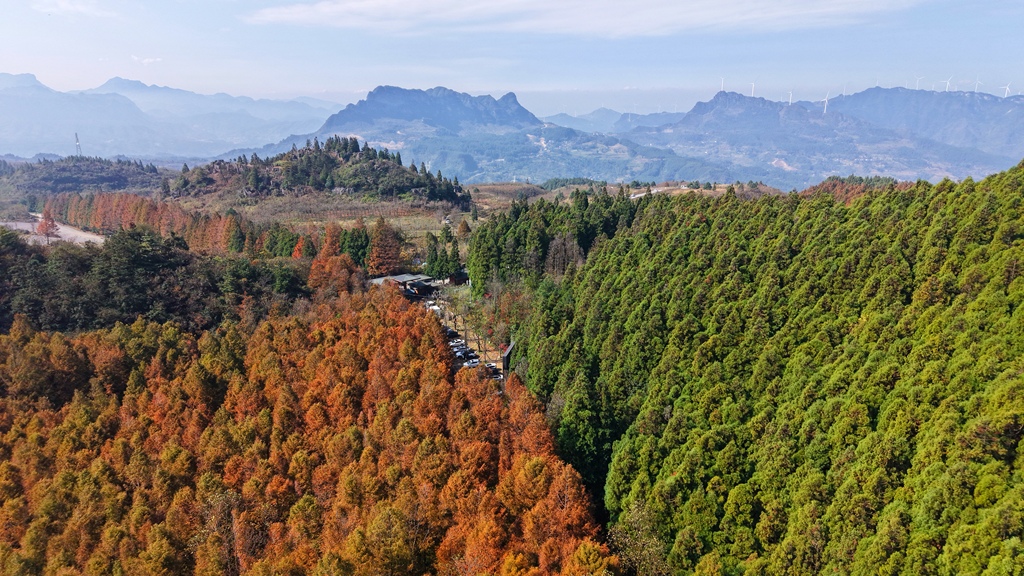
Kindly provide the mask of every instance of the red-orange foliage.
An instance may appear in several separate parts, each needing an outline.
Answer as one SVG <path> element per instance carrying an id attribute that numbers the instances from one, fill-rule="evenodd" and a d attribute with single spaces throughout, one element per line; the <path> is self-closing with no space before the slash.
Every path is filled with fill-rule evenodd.
<path id="1" fill-rule="evenodd" d="M 375 224 L 370 235 L 370 250 L 366 260 L 367 273 L 372 276 L 388 275 L 396 271 L 401 263 L 401 246 L 399 236 L 396 230 L 380 216 Z"/>
<path id="2" fill-rule="evenodd" d="M 0 340 L 0 382 L 18 382 L 0 402 L 0 452 L 10 456 L 0 467 L 0 545 L 32 572 L 59 561 L 73 571 L 113 572 L 115 563 L 135 572 L 216 573 L 256 571 L 373 574 L 588 573 L 618 566 L 594 540 L 597 532 L 578 473 L 555 456 L 540 406 L 514 375 L 504 386 L 468 369 L 452 377 L 450 351 L 434 316 L 388 289 L 357 295 L 340 290 L 302 316 L 272 318 L 246 336 L 230 325 L 196 339 L 169 325 L 138 323 L 71 339 L 34 332 L 23 322 Z M 39 395 L 60 387 L 58 376 L 87 391 L 48 408 Z M 318 257 L 326 285 L 339 282 L 332 270 L 354 269 L 344 256 Z M 38 547 L 36 531 L 45 525 L 47 546 Z"/>
<path id="3" fill-rule="evenodd" d="M 340 239 L 342 228 L 334 222 L 330 222 L 325 226 L 324 236 L 324 240 L 320 248 L 318 255 L 319 258 L 327 258 L 332 256 L 336 256 L 341 253 Z"/>
<path id="4" fill-rule="evenodd" d="M 332 298 L 343 292 L 355 293 L 361 291 L 365 279 L 360 269 L 347 254 L 324 256 L 322 254 L 313 260 L 307 281 L 307 285 L 320 297 Z"/>
<path id="5" fill-rule="evenodd" d="M 816 194 L 826 194 L 834 197 L 837 202 L 848 204 L 860 197 L 875 191 L 884 191 L 889 184 L 884 182 L 877 182 L 872 179 L 856 178 L 845 178 L 831 177 L 800 192 L 801 196 L 812 196 Z M 907 190 L 913 187 L 914 183 L 905 181 L 891 183 L 893 190 Z M 883 181 L 888 179 L 877 179 Z"/>
<path id="6" fill-rule="evenodd" d="M 36 233 L 45 237 L 48 243 L 50 238 L 58 235 L 59 228 L 53 217 L 51 210 L 45 207 L 40 220 L 36 227 Z"/>
<path id="7" fill-rule="evenodd" d="M 57 218 L 74 226 L 99 232 L 110 233 L 125 229 L 144 226 L 154 229 L 163 236 L 174 234 L 184 239 L 192 250 L 214 253 L 237 251 L 252 232 L 252 225 L 237 215 L 202 214 L 189 211 L 174 203 L 159 201 L 131 194 L 117 193 L 100 193 L 92 195 L 62 194 L 51 197 L 45 207 Z"/>
<path id="8" fill-rule="evenodd" d="M 300 259 L 304 257 L 306 238 L 305 236 L 300 236 L 291 255 L 292 259 Z"/>

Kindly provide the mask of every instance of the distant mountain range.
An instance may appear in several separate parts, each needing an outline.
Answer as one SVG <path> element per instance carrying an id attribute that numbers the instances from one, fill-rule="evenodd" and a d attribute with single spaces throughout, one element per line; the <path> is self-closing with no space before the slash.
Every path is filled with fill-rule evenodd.
<path id="1" fill-rule="evenodd" d="M 723 91 L 686 113 L 622 114 L 604 108 L 582 116 L 558 115 L 539 119 L 521 106 L 512 93 L 499 98 L 472 96 L 439 87 L 424 91 L 382 86 L 334 115 L 317 132 L 264 148 L 264 152 L 278 152 L 310 137 L 355 136 L 377 147 L 401 150 L 404 158 L 425 162 L 431 169 L 456 174 L 465 182 L 525 179 L 536 181 L 566 176 L 616 181 L 642 180 L 761 181 L 783 189 L 804 188 L 832 175 L 881 175 L 913 180 L 986 175 L 1016 164 L 1024 154 L 1024 97 L 1000 98 L 985 94 L 876 88 L 830 101 L 827 111 L 821 102 L 785 104 Z"/>
<path id="2" fill-rule="evenodd" d="M 357 138 L 375 147 L 401 152 L 403 157 L 467 182 L 526 180 L 537 182 L 556 177 L 584 177 L 615 182 L 637 180 L 761 181 L 783 189 L 803 188 L 832 175 L 881 175 L 907 179 L 979 176 L 1005 169 L 1024 158 L 1024 96 L 1002 98 L 982 93 L 873 88 L 860 93 L 831 99 L 826 110 L 822 102 L 780 103 L 723 91 L 685 113 L 626 114 L 603 108 L 580 116 L 563 114 L 539 118 L 520 105 L 515 95 L 473 96 L 441 87 L 423 91 L 384 86 L 372 90 L 365 99 L 342 108 L 314 100 L 268 101 L 219 94 L 208 96 L 116 78 L 97 88 L 77 93 L 51 91 L 29 75 L 0 75 L 0 154 L 73 153 L 75 131 L 82 139 L 83 153 L 102 156 L 232 158 L 242 154 L 273 155 L 317 138 L 323 141 L 334 135 Z"/>
<path id="3" fill-rule="evenodd" d="M 444 175 L 457 175 L 462 182 L 513 181 L 540 181 L 569 174 L 603 180 L 661 180 L 685 173 L 706 180 L 726 178 L 730 173 L 728 168 L 699 158 L 683 158 L 671 151 L 643 146 L 619 137 L 585 132 L 544 122 L 522 107 L 511 92 L 498 99 L 488 96 L 473 96 L 440 87 L 427 90 L 413 90 L 384 86 L 370 92 L 366 98 L 332 115 L 316 133 L 291 138 L 257 150 L 234 151 L 228 155 L 255 152 L 262 156 L 279 153 L 315 137 L 323 140 L 331 136 L 355 137 L 375 147 L 401 151 L 403 159 L 425 164 L 432 171 L 441 170 Z"/>
<path id="4" fill-rule="evenodd" d="M 1024 96 L 1017 95 L 1004 98 L 985 93 L 973 92 L 940 92 L 899 88 L 873 88 L 848 96 L 837 97 L 829 102 L 829 109 L 902 134 L 918 136 L 953 146 L 976 149 L 990 154 L 1005 156 L 1020 160 L 1024 155 Z"/>
<path id="5" fill-rule="evenodd" d="M 257 100 L 220 94 L 210 96 L 115 78 L 96 88 L 78 92 L 59 92 L 46 87 L 30 74 L 13 75 L 0 73 L 0 153 L 29 157 L 38 153 L 75 154 L 75 133 L 79 136 L 84 154 L 109 157 L 119 155 L 148 158 L 184 157 L 189 158 L 209 158 L 240 147 L 256 147 L 292 134 L 314 131 L 338 105 L 311 100 L 297 101 Z"/>
<path id="6" fill-rule="evenodd" d="M 981 176 L 1003 170 L 1017 163 L 1024 154 L 1024 146 L 1019 146 L 1020 155 L 1012 155 L 1004 137 L 986 151 L 977 145 L 980 139 L 962 143 L 946 125 L 955 124 L 950 117 L 920 118 L 916 129 L 873 122 L 859 111 L 872 109 L 869 105 L 857 104 L 859 98 L 869 99 L 886 89 L 878 88 L 830 103 L 826 112 L 822 103 L 799 102 L 791 105 L 725 92 L 718 93 L 711 101 L 699 103 L 678 122 L 655 127 L 641 127 L 621 135 L 646 146 L 670 149 L 680 155 L 705 155 L 709 158 L 732 165 L 737 174 L 752 171 L 767 183 L 786 188 L 801 188 L 833 175 L 882 175 L 908 180 L 924 179 L 937 180 L 947 176 L 961 178 L 970 175 Z M 914 107 L 915 91 L 905 91 L 890 100 L 888 107 Z M 989 110 L 986 114 L 976 114 L 973 122 L 995 125 L 1003 112 Z M 977 103 L 981 98 L 962 98 L 959 93 L 950 93 L 941 99 Z M 932 139 L 928 135 L 948 135 L 942 139 Z"/>
<path id="7" fill-rule="evenodd" d="M 627 132 L 640 127 L 654 127 L 677 122 L 684 117 L 686 113 L 670 113 L 662 112 L 650 114 L 621 113 L 606 108 L 600 108 L 590 113 L 578 116 L 573 116 L 563 113 L 542 118 L 547 122 L 583 131 L 603 133 L 620 133 Z"/>

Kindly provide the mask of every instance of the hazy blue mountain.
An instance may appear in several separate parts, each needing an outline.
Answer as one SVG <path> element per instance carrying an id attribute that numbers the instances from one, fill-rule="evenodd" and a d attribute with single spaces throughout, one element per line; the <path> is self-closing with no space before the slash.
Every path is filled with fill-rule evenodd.
<path id="1" fill-rule="evenodd" d="M 683 119 L 687 113 L 669 112 L 660 112 L 656 113 L 644 114 L 625 113 L 614 123 L 612 132 L 623 133 L 628 132 L 637 128 L 650 127 L 655 127 L 677 122 Z"/>
<path id="2" fill-rule="evenodd" d="M 74 133 L 78 132 L 84 154 L 157 159 L 232 157 L 245 153 L 274 154 L 318 137 L 353 136 L 375 147 L 400 151 L 406 163 L 413 160 L 466 182 L 513 179 L 539 181 L 554 177 L 587 177 L 615 182 L 637 180 L 761 181 L 784 189 L 804 187 L 832 175 L 885 175 L 904 179 L 962 177 L 996 172 L 1018 163 L 1024 153 L 1024 97 L 999 98 L 988 94 L 876 88 L 830 100 L 826 115 L 821 102 L 781 103 L 724 92 L 684 113 L 624 114 L 603 108 L 581 116 L 558 115 L 539 119 L 520 104 L 514 94 L 474 96 L 439 87 L 423 91 L 383 85 L 331 115 L 332 104 L 320 100 L 286 101 L 260 100 L 223 94 L 207 95 L 116 78 L 97 88 L 77 93 L 61 93 L 42 85 L 33 75 L 0 74 L 0 153 L 29 158 L 39 153 L 74 154 Z"/>
<path id="3" fill-rule="evenodd" d="M 501 133 L 543 125 L 538 118 L 521 106 L 513 93 L 509 93 L 497 100 L 490 96 L 473 96 L 441 87 L 424 90 L 412 90 L 389 86 L 380 86 L 371 91 L 364 100 L 348 105 L 344 109 L 328 118 L 319 131 L 323 133 L 348 130 L 354 128 L 387 125 L 403 126 L 410 123 L 419 127 L 418 131 L 459 133 L 465 131 L 479 132 L 484 131 Z"/>
<path id="4" fill-rule="evenodd" d="M 538 182 L 550 178 L 571 175 L 611 181 L 662 180 L 681 177 L 720 181 L 733 173 L 729 167 L 699 158 L 683 158 L 670 151 L 647 147 L 616 137 L 589 133 L 543 122 L 520 105 L 515 95 L 510 93 L 498 99 L 488 96 L 473 96 L 443 88 L 413 90 L 383 86 L 372 90 L 366 98 L 331 116 L 317 132 L 306 136 L 297 136 L 255 151 L 261 155 L 279 153 L 314 137 L 325 138 L 332 135 L 359 138 L 374 147 L 400 151 L 405 162 L 423 163 L 431 170 L 458 177 L 463 182 L 527 180 Z M 239 150 L 226 155 L 250 153 L 254 150 Z"/>
<path id="5" fill-rule="evenodd" d="M 141 82 L 115 77 L 98 87 L 83 92 L 89 94 L 119 94 L 128 98 L 144 112 L 163 118 L 197 117 L 212 114 L 227 114 L 246 115 L 266 121 L 279 121 L 296 123 L 297 128 L 307 132 L 321 125 L 324 119 L 323 108 L 296 101 L 286 101 L 238 97 L 225 94 L 203 95 L 180 89 L 145 84 Z"/>
<path id="6" fill-rule="evenodd" d="M 328 110 L 332 113 L 342 108 L 344 105 L 334 101 L 305 96 L 301 96 L 293 99 L 292 101 L 306 104 L 314 108 Z"/>
<path id="7" fill-rule="evenodd" d="M 896 88 L 872 88 L 855 94 L 830 100 L 829 109 L 905 134 L 911 134 L 955 146 L 973 148 L 992 154 L 1020 158 L 1024 157 L 1024 96 L 1017 95 L 1005 98 L 986 93 L 957 91 L 942 92 Z"/>
<path id="8" fill-rule="evenodd" d="M 18 74 L 0 73 L 0 90 L 15 88 L 45 88 L 33 74 Z"/>
<path id="9" fill-rule="evenodd" d="M 116 78 L 95 89 L 79 92 L 61 92 L 49 89 L 30 74 L 14 75 L 0 73 L 0 152 L 24 156 L 46 153 L 70 155 L 75 153 L 75 132 L 79 135 L 84 154 L 109 157 L 119 155 L 149 158 L 187 157 L 213 157 L 235 148 L 259 146 L 292 134 L 314 131 L 330 113 L 306 103 L 262 100 L 220 94 L 208 96 Z"/>
<path id="10" fill-rule="evenodd" d="M 53 153 L 66 155 L 75 154 L 75 132 L 83 139 L 83 152 L 94 155 L 108 155 L 126 150 L 152 152 L 146 143 L 155 140 L 159 131 L 157 123 L 126 98 L 115 94 L 71 94 L 55 91 L 38 82 L 33 76 L 0 74 L 0 152 L 29 158 L 38 153 Z"/>
<path id="11" fill-rule="evenodd" d="M 497 100 L 485 95 L 476 97 L 441 88 L 425 91 L 382 86 L 332 117 L 315 135 L 355 136 L 375 146 L 401 151 L 405 160 L 415 160 L 469 182 L 512 178 L 540 181 L 550 177 L 579 176 L 613 181 L 664 180 L 760 181 L 782 188 L 802 188 L 832 175 L 885 175 L 905 179 L 936 179 L 993 173 L 1015 164 L 1020 158 L 934 140 L 908 130 L 894 130 L 838 111 L 831 100 L 827 115 L 819 103 L 800 102 L 792 105 L 723 92 L 683 114 L 620 115 L 611 128 L 620 131 L 634 125 L 630 131 L 600 135 L 540 121 L 520 106 L 512 94 Z M 585 125 L 607 127 L 607 111 L 584 118 Z M 305 136 L 291 141 L 304 144 Z"/>
<path id="12" fill-rule="evenodd" d="M 541 118 L 546 122 L 587 132 L 606 133 L 618 133 L 627 132 L 640 127 L 654 127 L 677 122 L 684 117 L 686 113 L 675 113 L 663 112 L 647 114 L 621 113 L 604 107 L 587 114 L 578 116 L 574 116 L 564 113 Z"/>
<path id="13" fill-rule="evenodd" d="M 785 188 L 798 188 L 817 182 L 830 175 L 883 175 L 906 179 L 978 176 L 1005 169 L 1020 160 L 1011 156 L 992 154 L 967 146 L 954 146 L 908 132 L 898 132 L 840 112 L 830 103 L 826 114 L 821 103 L 802 102 L 791 105 L 721 91 L 711 101 L 699 103 L 678 122 L 654 128 L 635 129 L 624 136 L 644 145 L 668 148 L 683 156 L 700 154 L 712 161 L 745 169 L 767 170 L 766 183 Z"/>
<path id="14" fill-rule="evenodd" d="M 565 127 L 587 132 L 608 133 L 615 131 L 615 124 L 623 117 L 622 113 L 606 108 L 600 108 L 589 113 L 577 116 L 562 113 L 542 118 L 543 121 Z"/>
<path id="15" fill-rule="evenodd" d="M 119 94 L 131 100 L 143 111 L 155 118 L 183 129 L 184 133 L 201 142 L 218 142 L 216 154 L 237 146 L 258 145 L 293 134 L 309 133 L 321 125 L 329 113 L 324 107 L 316 107 L 304 102 L 258 99 L 223 94 L 205 95 L 179 89 L 145 84 L 138 81 L 114 78 L 99 87 L 84 92 L 90 94 Z"/>

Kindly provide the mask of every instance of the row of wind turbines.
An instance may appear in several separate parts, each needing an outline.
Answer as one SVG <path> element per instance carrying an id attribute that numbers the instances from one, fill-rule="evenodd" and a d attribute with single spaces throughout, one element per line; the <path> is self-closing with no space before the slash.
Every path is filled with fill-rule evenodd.
<path id="1" fill-rule="evenodd" d="M 945 84 L 945 88 L 944 91 L 948 92 L 954 76 L 952 74 L 947 80 L 936 82 L 939 84 Z M 1008 81 L 1008 84 L 1000 88 L 1004 89 L 1004 99 L 1010 95 L 1010 87 L 1013 83 Z M 978 78 L 974 82 L 974 92 L 977 92 L 979 87 L 985 84 Z M 915 89 L 920 89 L 920 81 L 925 77 L 915 77 L 916 81 Z M 954 90 L 958 89 L 958 84 L 957 86 Z M 933 83 L 933 91 L 935 85 Z"/>
<path id="2" fill-rule="evenodd" d="M 951 75 L 947 80 L 938 82 L 938 84 L 945 84 L 944 92 L 949 92 L 954 75 Z M 1008 81 L 1008 84 L 999 88 L 1004 89 L 1004 98 L 1010 97 L 1010 87 L 1013 83 Z M 827 105 L 832 91 L 828 91 L 825 98 L 819 102 L 824 102 L 823 114 L 827 113 Z M 920 81 L 926 78 L 923 76 L 919 77 L 915 76 L 915 90 L 920 90 Z M 978 91 L 978 87 L 985 84 L 977 77 L 974 83 L 974 92 Z M 754 98 L 756 82 L 750 82 L 751 90 L 750 96 Z M 721 83 L 720 90 L 724 92 L 724 87 L 725 77 L 720 77 Z M 792 105 L 793 92 L 789 90 L 789 105 Z M 845 97 L 846 87 L 844 84 L 843 95 Z M 876 78 L 876 86 L 879 85 Z M 933 84 L 933 91 L 935 85 Z"/>

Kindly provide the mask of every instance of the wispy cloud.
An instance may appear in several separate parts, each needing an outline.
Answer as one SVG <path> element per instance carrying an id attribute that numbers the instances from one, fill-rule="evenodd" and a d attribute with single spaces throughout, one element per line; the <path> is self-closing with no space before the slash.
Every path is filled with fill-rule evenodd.
<path id="1" fill-rule="evenodd" d="M 31 6 L 34 10 L 48 14 L 69 15 L 81 15 L 97 17 L 109 17 L 116 16 L 115 12 L 105 9 L 95 0 L 31 0 Z"/>
<path id="2" fill-rule="evenodd" d="M 414 33 L 444 27 L 451 31 L 523 32 L 620 37 L 656 36 L 703 29 L 741 29 L 775 31 L 831 26 L 859 22 L 873 15 L 903 9 L 929 0 L 634 0 L 628 3 L 616 0 L 493 0 L 486 2 L 467 2 L 461 0 L 322 0 L 317 2 L 300 2 L 262 9 L 246 17 L 250 23 L 277 23 Z"/>
<path id="3" fill-rule="evenodd" d="M 145 58 L 132 55 L 131 58 L 134 62 L 147 66 L 152 64 L 161 62 L 162 58 L 145 57 Z"/>

